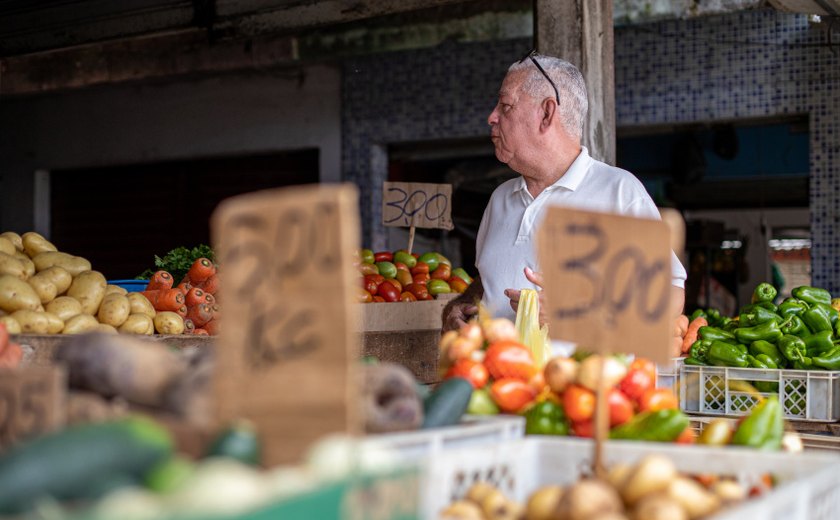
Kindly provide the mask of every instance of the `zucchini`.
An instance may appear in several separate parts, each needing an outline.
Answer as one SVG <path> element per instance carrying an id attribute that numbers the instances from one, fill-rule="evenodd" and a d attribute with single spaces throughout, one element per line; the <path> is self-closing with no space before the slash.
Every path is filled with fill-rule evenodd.
<path id="1" fill-rule="evenodd" d="M 14 448 L 0 458 L 0 514 L 21 512 L 30 509 L 40 498 L 48 496 L 60 500 L 91 498 L 107 490 L 102 484 L 110 478 L 125 480 L 134 478 L 141 480 L 148 470 L 171 455 L 173 446 L 168 432 L 152 420 L 140 417 L 131 417 L 117 421 L 79 426 L 43 436 Z"/>
<path id="2" fill-rule="evenodd" d="M 473 392 L 473 386 L 468 380 L 458 377 L 453 377 L 439 384 L 437 388 L 424 400 L 424 421 L 422 425 L 422 429 L 441 427 L 457 424 L 467 409 Z"/>

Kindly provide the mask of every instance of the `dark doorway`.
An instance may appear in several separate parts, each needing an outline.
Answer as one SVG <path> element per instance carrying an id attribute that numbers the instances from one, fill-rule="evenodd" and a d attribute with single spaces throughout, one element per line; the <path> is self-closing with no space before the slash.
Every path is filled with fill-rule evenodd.
<path id="1" fill-rule="evenodd" d="M 132 278 L 153 265 L 154 254 L 161 256 L 175 247 L 210 243 L 209 217 L 220 201 L 231 196 L 264 189 L 319 182 L 318 150 L 314 149 L 238 157 L 226 157 L 109 167 L 52 171 L 50 175 L 51 240 L 63 251 L 88 258 L 94 267 L 109 279 Z"/>

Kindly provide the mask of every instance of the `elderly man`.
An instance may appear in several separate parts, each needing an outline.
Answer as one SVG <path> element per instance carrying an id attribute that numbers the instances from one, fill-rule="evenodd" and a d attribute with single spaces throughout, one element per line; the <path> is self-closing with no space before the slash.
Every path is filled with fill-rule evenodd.
<path id="1" fill-rule="evenodd" d="M 559 58 L 538 55 L 533 52 L 509 68 L 501 87 L 497 104 L 488 118 L 496 157 L 521 175 L 502 184 L 493 193 L 483 216 L 477 238 L 477 267 L 480 275 L 463 295 L 448 304 L 443 313 L 444 331 L 458 328 L 477 312 L 475 302 L 479 300 L 497 317 L 514 318 L 521 288 L 541 286 L 542 280 L 536 270 L 535 231 L 546 208 L 555 205 L 660 220 L 659 212 L 641 182 L 630 173 L 593 159 L 581 142 L 584 119 L 588 108 L 586 89 L 583 77 L 575 66 Z M 686 272 L 674 254 L 672 261 L 673 312 L 675 316 L 682 312 Z"/>

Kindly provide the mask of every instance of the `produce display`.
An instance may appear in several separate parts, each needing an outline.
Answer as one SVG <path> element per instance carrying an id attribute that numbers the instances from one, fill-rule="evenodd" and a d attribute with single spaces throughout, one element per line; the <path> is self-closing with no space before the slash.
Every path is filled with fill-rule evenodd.
<path id="1" fill-rule="evenodd" d="M 524 503 L 519 503 L 507 497 L 497 488 L 487 483 L 478 482 L 468 490 L 464 498 L 453 503 L 441 512 L 440 518 L 451 520 L 485 520 L 508 519 L 538 520 L 692 520 L 710 516 L 727 507 L 733 506 L 772 489 L 773 483 L 771 476 L 762 475 L 748 488 L 733 477 L 703 474 L 699 475 L 681 474 L 669 458 L 659 455 L 647 455 L 633 465 L 617 464 L 609 468 L 605 480 L 587 476 L 571 486 L 548 485 L 535 490 Z"/>
<path id="2" fill-rule="evenodd" d="M 167 271 L 161 270 L 154 273 L 142 294 L 152 305 L 157 313 L 155 320 L 156 330 L 163 334 L 183 334 L 216 335 L 218 331 L 218 319 L 219 308 L 215 297 L 219 284 L 215 266 L 212 261 L 206 258 L 198 258 L 193 263 L 178 285 L 174 287 L 175 277 Z"/>
<path id="3" fill-rule="evenodd" d="M 430 300 L 440 294 L 463 293 L 473 280 L 463 268 L 453 268 L 450 261 L 440 253 L 432 252 L 421 254 L 412 254 L 402 250 L 394 252 L 374 252 L 368 248 L 358 252 L 357 269 L 362 276 L 360 280 L 361 288 L 358 300 L 363 303 L 380 302 L 408 302 Z"/>

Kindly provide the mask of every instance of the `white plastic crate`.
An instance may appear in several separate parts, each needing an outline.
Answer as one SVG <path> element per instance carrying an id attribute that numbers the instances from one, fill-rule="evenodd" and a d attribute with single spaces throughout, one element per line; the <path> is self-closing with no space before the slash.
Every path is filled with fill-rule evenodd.
<path id="1" fill-rule="evenodd" d="M 683 363 L 684 357 L 673 358 L 666 364 L 657 364 L 657 372 L 656 387 L 659 388 L 669 389 L 676 393 L 678 390 L 679 385 L 680 367 Z"/>
<path id="2" fill-rule="evenodd" d="M 606 444 L 604 453 L 606 466 L 616 463 L 635 463 L 644 455 L 655 453 L 668 456 L 680 471 L 691 473 L 711 473 L 730 476 L 746 481 L 755 481 L 762 473 L 773 473 L 781 482 L 772 492 L 721 512 L 713 517 L 717 520 L 741 520 L 748 518 L 767 520 L 827 520 L 835 518 L 840 506 L 840 456 L 829 453 L 770 453 L 741 448 L 722 448 L 622 441 L 611 441 Z M 487 482 L 496 486 L 510 498 L 523 502 L 541 486 L 550 484 L 571 485 L 590 470 L 594 443 L 588 439 L 536 437 L 517 441 L 448 453 L 431 459 L 421 492 L 422 518 L 433 519 L 451 502 L 463 497 L 475 482 Z"/>
<path id="3" fill-rule="evenodd" d="M 768 370 L 746 368 L 714 367 L 682 365 L 680 369 L 680 408 L 685 412 L 703 415 L 738 416 L 748 414 L 763 396 L 777 395 L 783 408 L 784 417 L 791 420 L 833 422 L 840 420 L 840 371 Z M 778 383 L 778 391 L 771 393 L 758 393 L 752 386 L 755 381 Z"/>

